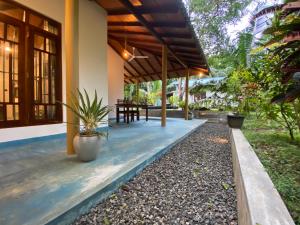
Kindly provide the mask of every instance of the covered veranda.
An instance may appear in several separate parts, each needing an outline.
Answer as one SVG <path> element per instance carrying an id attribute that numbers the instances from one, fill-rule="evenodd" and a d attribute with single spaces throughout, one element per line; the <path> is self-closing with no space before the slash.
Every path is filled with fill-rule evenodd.
<path id="1" fill-rule="evenodd" d="M 140 82 L 145 82 L 158 80 L 162 80 L 162 103 L 161 124 L 162 128 L 166 126 L 166 93 L 167 79 L 185 77 L 185 119 L 188 119 L 188 97 L 189 89 L 188 85 L 189 77 L 194 75 L 203 76 L 207 75 L 209 71 L 208 65 L 202 49 L 190 21 L 182 0 L 141 1 L 139 0 L 96 0 L 95 2 L 107 11 L 107 24 L 108 44 L 125 60 L 124 71 L 124 83 L 134 83 L 138 86 Z M 78 88 L 76 70 L 76 29 L 78 10 L 78 2 L 69 0 L 66 6 L 66 21 L 67 44 L 67 75 L 70 81 L 67 85 L 67 93 L 74 91 Z M 78 129 L 78 122 L 72 113 L 68 111 L 68 126 L 67 131 L 68 153 L 73 155 L 72 142 L 73 138 Z M 140 56 L 145 56 L 148 58 L 136 58 L 129 60 L 132 54 Z M 67 97 L 67 103 L 71 101 Z"/>

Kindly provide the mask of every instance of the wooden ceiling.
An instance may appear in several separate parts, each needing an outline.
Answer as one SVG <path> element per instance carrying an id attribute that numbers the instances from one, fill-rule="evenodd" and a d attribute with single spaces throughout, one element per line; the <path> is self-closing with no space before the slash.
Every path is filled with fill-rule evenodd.
<path id="1" fill-rule="evenodd" d="M 209 70 L 205 56 L 192 27 L 184 6 L 181 0 L 96 0 L 97 3 L 107 11 L 108 17 L 108 43 L 119 55 L 123 57 L 125 45 L 125 38 L 127 43 L 127 51 L 132 52 L 132 47 L 136 48 L 135 55 L 145 55 L 149 57 L 148 59 L 135 59 L 130 62 L 125 61 L 124 78 L 126 83 L 143 82 L 157 80 L 161 80 L 161 63 L 162 45 L 166 45 L 168 49 L 168 78 L 184 77 L 186 73 L 186 68 L 190 68 L 190 75 L 196 75 L 200 73 L 207 74 Z"/>

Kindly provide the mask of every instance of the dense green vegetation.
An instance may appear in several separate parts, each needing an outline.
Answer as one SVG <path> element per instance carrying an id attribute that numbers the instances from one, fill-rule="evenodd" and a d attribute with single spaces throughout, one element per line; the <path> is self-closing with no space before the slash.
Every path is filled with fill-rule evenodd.
<path id="1" fill-rule="evenodd" d="M 297 225 L 300 225 L 300 149 L 300 137 L 299 133 L 295 138 L 295 142 L 290 140 L 288 132 L 281 126 L 277 122 L 270 120 L 257 119 L 255 115 L 252 114 L 247 117 L 244 124 L 243 132 L 254 149 L 271 178 L 276 188 L 282 197 Z"/>

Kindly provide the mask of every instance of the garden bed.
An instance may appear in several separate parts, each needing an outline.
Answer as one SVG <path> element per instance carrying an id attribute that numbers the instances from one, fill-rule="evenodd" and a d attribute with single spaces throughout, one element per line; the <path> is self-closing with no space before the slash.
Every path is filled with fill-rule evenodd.
<path id="1" fill-rule="evenodd" d="M 160 159 L 149 166 L 131 181 L 119 189 L 115 194 L 111 195 L 108 199 L 91 209 L 89 213 L 77 219 L 74 224 L 168 224 L 228 224 L 233 225 L 237 223 L 236 196 L 234 186 L 228 128 L 226 125 L 218 124 L 206 124 L 200 128 L 183 141 L 172 148 L 170 152 Z"/>
<path id="2" fill-rule="evenodd" d="M 243 132 L 250 143 L 264 166 L 285 203 L 296 224 L 300 225 L 300 144 L 300 135 L 296 136 L 296 140 L 292 142 L 289 137 L 288 132 L 281 127 L 275 122 L 263 120 L 259 120 L 252 115 L 245 119 Z"/>

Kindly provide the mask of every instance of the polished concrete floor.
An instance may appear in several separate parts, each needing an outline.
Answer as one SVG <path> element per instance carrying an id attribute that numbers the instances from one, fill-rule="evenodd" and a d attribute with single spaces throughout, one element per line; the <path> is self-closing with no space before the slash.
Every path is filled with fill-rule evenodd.
<path id="1" fill-rule="evenodd" d="M 204 123 L 204 120 L 198 120 L 186 121 L 182 119 L 167 119 L 167 127 L 163 128 L 160 125 L 160 120 L 152 118 L 147 122 L 143 120 L 128 124 L 113 124 L 109 129 L 109 139 L 104 141 L 97 160 L 89 163 L 83 163 L 78 161 L 76 157 L 72 157 L 66 155 L 65 144 L 65 138 L 58 138 L 46 141 L 39 141 L 19 146 L 2 147 L 0 151 L 0 225 L 39 224 L 44 224 L 52 220 L 106 187 L 116 179 L 131 171 L 140 164 L 144 163 L 152 157 L 170 146 Z"/>

